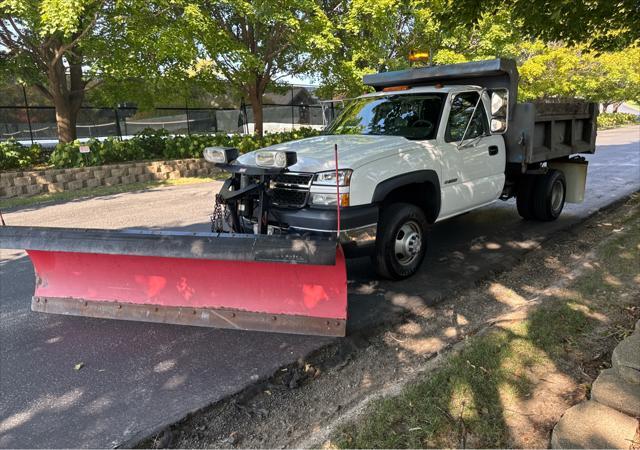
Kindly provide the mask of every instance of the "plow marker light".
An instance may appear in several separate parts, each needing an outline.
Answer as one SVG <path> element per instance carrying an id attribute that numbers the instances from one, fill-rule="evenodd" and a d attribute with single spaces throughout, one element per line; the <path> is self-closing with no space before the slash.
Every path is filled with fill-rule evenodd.
<path id="1" fill-rule="evenodd" d="M 331 239 L 305 239 L 277 236 L 123 230 L 72 229 L 35 227 L 1 227 L 0 232 L 0 248 L 26 249 L 35 268 L 36 284 L 32 305 L 33 311 L 94 317 L 237 329 L 334 336 L 345 336 L 347 304 L 346 266 L 342 249 Z"/>

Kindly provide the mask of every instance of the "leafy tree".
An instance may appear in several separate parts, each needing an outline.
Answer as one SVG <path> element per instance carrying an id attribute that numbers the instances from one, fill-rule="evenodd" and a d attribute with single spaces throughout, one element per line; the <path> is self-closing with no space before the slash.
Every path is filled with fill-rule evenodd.
<path id="1" fill-rule="evenodd" d="M 331 24 L 316 0 L 252 0 L 194 1 L 186 0 L 183 4 L 184 12 L 177 26 L 186 30 L 193 39 L 194 46 L 199 52 L 198 59 L 193 61 L 190 72 L 196 78 L 209 83 L 225 86 L 232 91 L 248 98 L 252 109 L 256 134 L 263 135 L 263 112 L 262 97 L 267 88 L 273 88 L 283 77 L 311 73 L 317 66 L 317 62 L 336 43 L 331 33 Z"/>
<path id="2" fill-rule="evenodd" d="M 640 71 L 638 65 L 640 61 L 640 47 L 632 47 L 622 51 L 605 53 L 597 55 L 589 54 L 585 63 L 590 69 L 584 82 L 583 91 L 584 96 L 594 101 L 602 103 L 605 110 L 609 105 L 613 105 L 615 113 L 623 102 L 629 100 L 640 101 Z"/>
<path id="3" fill-rule="evenodd" d="M 115 8 L 106 21 L 99 38 L 93 46 L 98 57 L 93 63 L 93 69 L 99 73 L 101 87 L 91 92 L 92 100 L 101 104 L 114 106 L 123 102 L 134 103 L 142 109 L 149 109 L 158 104 L 171 105 L 184 105 L 191 89 L 200 85 L 189 73 L 190 66 L 197 56 L 198 51 L 192 40 L 181 27 L 184 8 L 180 3 L 172 0 L 117 0 Z"/>
<path id="4" fill-rule="evenodd" d="M 428 0 L 384 0 L 373 2 L 366 0 L 356 0 L 346 1 L 336 0 L 334 5 L 328 1 L 326 8 L 333 23 L 336 37 L 341 43 L 321 66 L 320 78 L 322 82 L 321 95 L 330 96 L 351 96 L 360 94 L 366 90 L 361 81 L 364 74 L 382 71 L 407 68 L 411 65 L 407 58 L 411 50 L 427 51 L 429 57 L 427 61 L 415 63 L 412 65 L 457 63 L 472 60 L 493 58 L 498 55 L 511 56 L 515 51 L 516 43 L 523 38 L 516 31 L 510 14 L 506 11 L 495 15 L 485 15 L 473 26 L 461 25 L 456 22 L 443 22 L 442 15 L 443 2 Z"/>
<path id="5" fill-rule="evenodd" d="M 88 91 L 103 83 L 116 80 L 123 87 L 122 80 L 158 77 L 158 74 L 171 74 L 174 64 L 171 49 L 181 45 L 177 35 L 168 35 L 166 24 L 172 19 L 173 10 L 169 4 L 152 8 L 140 0 L 0 0 L 0 52 L 1 72 L 10 73 L 21 82 L 36 87 L 55 107 L 59 141 L 68 142 L 75 140 L 78 113 Z"/>
<path id="6" fill-rule="evenodd" d="M 333 34 L 340 44 L 334 47 L 334 51 L 326 56 L 320 64 L 319 78 L 323 85 L 318 94 L 325 96 L 350 96 L 362 94 L 366 89 L 362 84 L 362 76 L 367 73 L 397 69 L 406 66 L 407 62 L 399 57 L 403 54 L 415 22 L 415 16 L 412 10 L 414 4 L 414 0 L 335 0 L 325 2 L 323 8 L 333 24 Z"/>
<path id="7" fill-rule="evenodd" d="M 16 74 L 22 82 L 36 86 L 55 105 L 59 139 L 63 142 L 68 142 L 76 138 L 76 119 L 86 91 L 90 86 L 91 78 L 85 75 L 83 67 L 91 61 L 87 51 L 104 15 L 104 2 L 92 0 L 72 2 L 52 0 L 1 0 L 0 5 L 2 16 L 0 23 L 0 43 L 5 47 L 2 59 L 5 69 Z"/>
<path id="8" fill-rule="evenodd" d="M 519 100 L 526 100 L 551 97 L 574 97 L 579 94 L 581 84 L 585 76 L 585 68 L 581 66 L 581 53 L 575 49 L 560 45 L 556 45 L 549 47 L 545 47 L 544 51 L 525 60 L 519 67 L 520 79 Z"/>
<path id="9" fill-rule="evenodd" d="M 633 47 L 621 51 L 596 53 L 583 46 L 566 46 L 559 43 L 547 45 L 537 45 L 539 51 L 522 62 L 519 68 L 521 78 L 520 89 L 522 99 L 531 99 L 553 97 L 577 97 L 604 104 L 605 108 L 609 105 L 619 106 L 624 100 L 634 100 L 640 98 L 640 77 L 636 63 L 640 58 L 640 49 Z"/>
<path id="10" fill-rule="evenodd" d="M 440 13 L 441 19 L 447 22 L 453 22 L 463 25 L 476 23 L 484 16 L 497 14 L 503 11 L 510 11 L 511 15 L 520 19 L 517 27 L 526 35 L 546 41 L 563 41 L 570 44 L 589 43 L 591 47 L 599 49 L 621 49 L 640 42 L 640 3 L 636 0 L 583 0 L 579 1 L 567 0 L 505 0 L 491 1 L 469 0 L 447 0 Z"/>
<path id="11" fill-rule="evenodd" d="M 514 58 L 518 64 L 521 78 L 519 94 L 520 100 L 554 97 L 578 97 L 615 106 L 626 99 L 637 99 L 640 55 L 638 47 L 631 47 L 615 52 L 595 52 L 588 43 L 569 45 L 561 41 L 548 42 L 531 37 L 526 33 L 525 19 L 508 10 L 486 10 L 471 24 L 462 24 L 446 15 L 447 3 L 422 0 L 385 0 L 379 3 L 354 0 L 346 3 L 338 2 L 342 9 L 336 19 L 336 34 L 341 42 L 323 74 L 323 94 L 350 96 L 360 94 L 366 89 L 361 82 L 363 74 L 409 67 L 406 57 L 411 49 L 427 50 L 431 58 L 425 64 L 446 64 L 500 57 Z"/>

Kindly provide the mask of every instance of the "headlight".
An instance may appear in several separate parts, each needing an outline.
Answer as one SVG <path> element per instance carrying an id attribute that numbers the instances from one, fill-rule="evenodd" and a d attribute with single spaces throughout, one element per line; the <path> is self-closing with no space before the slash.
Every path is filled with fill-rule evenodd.
<path id="1" fill-rule="evenodd" d="M 255 157 L 256 165 L 262 167 L 285 168 L 295 164 L 297 161 L 297 156 L 295 152 L 277 151 L 268 151 L 265 150 L 261 151 L 256 151 Z"/>
<path id="2" fill-rule="evenodd" d="M 208 147 L 203 150 L 203 155 L 206 160 L 213 163 L 222 164 L 228 163 L 234 160 L 238 157 L 239 152 L 236 148 L 218 147 Z"/>
<path id="3" fill-rule="evenodd" d="M 337 194 L 333 193 L 313 193 L 313 191 L 310 195 L 310 201 L 311 205 L 322 206 L 336 206 L 337 202 Z M 340 193 L 340 206 L 344 207 L 349 206 L 349 193 L 344 194 Z"/>
<path id="4" fill-rule="evenodd" d="M 325 172 L 320 172 L 315 175 L 314 178 L 313 184 L 320 185 L 329 185 L 336 186 L 336 171 L 327 171 Z M 352 171 L 351 169 L 342 169 L 338 171 L 338 181 L 340 186 L 348 186 L 350 182 Z"/>

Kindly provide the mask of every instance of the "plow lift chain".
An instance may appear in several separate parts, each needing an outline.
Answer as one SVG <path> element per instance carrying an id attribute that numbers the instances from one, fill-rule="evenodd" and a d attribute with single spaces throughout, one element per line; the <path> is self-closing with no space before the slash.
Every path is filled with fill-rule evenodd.
<path id="1" fill-rule="evenodd" d="M 225 232 L 225 223 L 228 230 L 230 227 L 230 212 L 226 205 L 223 202 L 219 194 L 216 194 L 213 212 L 210 216 L 211 224 L 211 232 L 216 233 L 220 233 Z"/>
<path id="2" fill-rule="evenodd" d="M 212 232 L 219 233 L 225 232 L 240 233 L 267 234 L 269 211 L 271 203 L 271 196 L 270 187 L 271 177 L 285 172 L 287 169 L 262 168 L 225 164 L 216 164 L 218 168 L 231 173 L 231 177 L 225 181 L 220 191 L 215 197 L 215 203 L 211 218 Z M 248 219 L 251 223 L 255 222 L 253 229 L 248 229 L 243 223 L 243 219 Z"/>

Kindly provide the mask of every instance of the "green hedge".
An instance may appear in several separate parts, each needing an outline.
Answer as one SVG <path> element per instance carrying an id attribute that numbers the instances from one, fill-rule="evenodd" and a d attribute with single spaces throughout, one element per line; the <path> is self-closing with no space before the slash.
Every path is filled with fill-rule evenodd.
<path id="1" fill-rule="evenodd" d="M 24 146 L 11 139 L 0 144 L 0 170 L 22 169 L 32 167 L 36 164 L 41 163 L 58 168 L 84 167 L 131 161 L 169 159 L 198 158 L 202 156 L 203 149 L 208 146 L 219 146 L 236 147 L 243 153 L 267 146 L 284 142 L 319 135 L 318 130 L 304 128 L 296 131 L 266 134 L 262 137 L 247 135 L 228 135 L 224 134 L 180 136 L 170 136 L 166 130 L 146 129 L 127 141 L 109 137 L 101 141 L 92 139 L 82 143 L 77 141 L 66 144 L 58 144 L 48 158 L 42 159 L 42 150 L 39 145 Z M 79 150 L 80 145 L 89 145 L 91 152 L 82 154 Z"/>
<path id="2" fill-rule="evenodd" d="M 626 113 L 602 113 L 597 117 L 598 127 L 601 128 L 611 128 L 634 123 L 637 123 L 639 119 L 637 115 Z"/>
<path id="3" fill-rule="evenodd" d="M 171 137 L 166 130 L 144 130 L 129 140 L 119 140 L 115 138 L 110 138 L 100 141 L 93 139 L 81 144 L 90 146 L 91 152 L 84 154 L 79 152 L 80 143 L 58 144 L 49 159 L 49 163 L 57 168 L 93 166 L 121 162 L 143 160 L 201 158 L 203 149 L 208 146 L 217 146 L 236 147 L 243 153 L 274 144 L 317 135 L 319 131 L 306 128 L 295 131 L 267 134 L 262 137 L 258 137 L 250 135 L 228 135 L 224 134 L 204 135 L 178 136 Z"/>
<path id="4" fill-rule="evenodd" d="M 40 146 L 36 144 L 29 146 L 25 146 L 18 143 L 15 139 L 11 138 L 6 141 L 0 142 L 0 170 L 6 170 L 28 168 L 33 166 L 41 162 L 42 154 L 42 150 Z"/>

